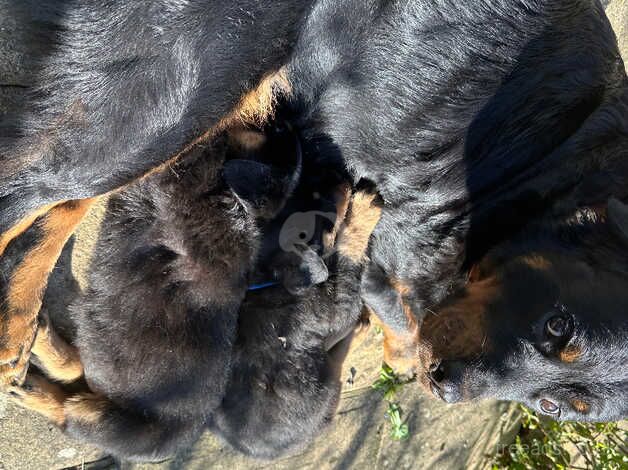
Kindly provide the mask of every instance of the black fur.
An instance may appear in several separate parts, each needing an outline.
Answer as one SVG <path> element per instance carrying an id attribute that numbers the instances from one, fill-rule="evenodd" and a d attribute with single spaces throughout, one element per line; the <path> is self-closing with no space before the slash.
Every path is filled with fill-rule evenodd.
<path id="1" fill-rule="evenodd" d="M 343 0 L 318 2 L 303 29 L 287 70 L 295 92 L 286 112 L 292 113 L 308 144 L 328 155 L 341 155 L 354 179 L 367 178 L 375 182 L 387 205 L 372 240 L 371 260 L 388 276 L 410 287 L 409 300 L 420 318 L 464 286 L 470 269 L 492 249 L 515 238 L 521 242 L 543 238 L 555 221 L 570 219 L 580 209 L 606 204 L 608 197 L 628 200 L 628 80 L 615 38 L 599 1 L 492 0 L 483 2 Z M 557 375 L 546 386 L 521 378 L 513 381 L 529 395 L 547 387 L 595 389 L 596 399 L 605 404 L 591 410 L 586 419 L 625 417 L 625 410 L 612 404 L 626 399 L 625 370 L 594 364 L 595 375 L 572 366 L 569 378 Z M 613 340 L 592 340 L 600 352 L 620 351 L 619 359 L 625 358 L 626 317 L 606 303 L 625 304 L 619 290 L 597 282 L 589 287 L 592 313 L 586 328 L 590 337 L 601 338 L 597 332 L 611 331 Z M 592 270 L 599 272 L 623 251 L 619 246 L 602 252 L 577 237 L 563 243 L 572 254 L 571 264 L 584 257 Z M 405 324 L 402 308 L 382 312 L 392 327 Z M 521 305 L 527 305 L 532 289 L 520 285 L 513 295 Z M 498 314 L 513 324 L 528 325 L 503 305 Z M 512 345 L 526 330 L 520 329 L 502 340 Z M 493 392 L 501 398 L 524 399 L 525 394 Z M 603 241 L 609 232 L 598 225 L 591 228 Z M 366 298 L 367 303 L 389 304 L 385 293 L 383 298 Z M 614 282 L 628 287 L 620 273 Z M 616 386 L 598 387 L 599 382 Z M 492 396 L 490 386 L 484 396 Z"/>
<path id="2" fill-rule="evenodd" d="M 0 234 L 35 207 L 54 201 L 91 197 L 124 185 L 177 153 L 190 142 L 215 124 L 233 108 L 243 93 L 255 87 L 265 74 L 278 70 L 287 60 L 303 20 L 312 2 L 299 0 L 255 1 L 191 0 L 126 2 L 122 0 L 88 2 L 76 0 L 55 0 L 44 2 L 9 2 L 3 5 L 3 13 L 18 22 L 23 30 L 47 43 L 48 53 L 42 56 L 31 97 L 13 118 L 5 117 L 0 135 Z"/>
<path id="3" fill-rule="evenodd" d="M 341 366 L 347 353 L 353 330 L 357 326 L 361 311 L 360 286 L 362 263 L 336 253 L 324 257 L 330 279 L 310 287 L 303 285 L 295 291 L 290 259 L 286 257 L 285 245 L 270 235 L 266 240 L 266 259 L 260 259 L 260 268 L 264 273 L 264 266 L 282 266 L 290 284 L 249 293 L 241 306 L 230 381 L 221 405 L 213 416 L 211 428 L 241 452 L 258 458 L 271 459 L 300 450 L 312 441 L 332 420 L 340 398 L 340 378 Z M 319 236 L 332 219 L 336 207 L 324 195 L 334 189 L 316 177 L 313 181 L 304 184 L 288 206 L 283 219 L 279 218 L 274 225 L 284 229 L 292 223 L 284 218 L 300 214 L 301 228 L 308 234 L 306 240 L 312 252 L 324 256 Z M 304 174 L 317 174 L 322 167 L 304 168 Z M 313 259 L 307 257 L 300 262 L 306 264 Z M 326 218 L 316 214 L 331 214 Z"/>
<path id="4" fill-rule="evenodd" d="M 463 286 L 469 269 L 495 247 L 521 234 L 536 240 L 556 220 L 566 220 L 580 208 L 605 203 L 611 195 L 626 201 L 628 113 L 628 81 L 613 33 L 599 2 L 592 0 L 490 0 L 478 3 L 459 0 L 337 0 L 261 2 L 72 2 L 58 1 L 53 4 L 54 52 L 42 67 L 41 92 L 2 140 L 0 184 L 0 231 L 36 206 L 55 200 L 88 196 L 119 186 L 170 156 L 232 108 L 241 92 L 252 87 L 264 73 L 286 65 L 293 91 L 277 112 L 290 119 L 302 134 L 306 155 L 344 163 L 355 181 L 365 177 L 374 182 L 387 204 L 372 243 L 372 260 L 386 275 L 412 287 L 413 308 L 420 317 Z M 600 254 L 576 237 L 569 246 L 595 266 L 604 266 Z M 598 284 L 591 297 L 608 299 L 617 293 Z M 605 315 L 598 315 L 589 328 L 607 330 Z M 590 386 L 590 376 L 575 373 L 582 384 Z"/>
<path id="5" fill-rule="evenodd" d="M 285 201 L 297 167 L 294 159 L 294 139 L 287 139 L 291 146 L 282 152 L 284 171 L 268 171 L 274 175 L 263 181 L 265 191 L 256 192 L 267 204 L 233 193 L 223 179 L 222 162 L 230 153 L 224 138 L 208 147 L 199 147 L 187 158 L 160 173 L 140 181 L 111 199 L 91 267 L 87 292 L 71 305 L 70 311 L 77 326 L 76 341 L 90 390 L 110 400 L 104 415 L 95 425 L 68 417 L 65 430 L 75 437 L 93 443 L 116 455 L 133 460 L 156 460 L 172 455 L 176 450 L 193 442 L 204 428 L 206 420 L 220 403 L 228 380 L 239 308 L 245 294 L 257 255 L 264 225 L 272 213 L 268 208 L 282 209 L 273 196 L 280 194 Z M 250 162 L 265 168 L 262 162 Z"/>
<path id="6" fill-rule="evenodd" d="M 456 356 L 446 353 L 432 356 L 431 361 L 439 366 L 436 374 L 430 373 L 434 395 L 450 403 L 477 398 L 494 398 L 520 401 L 543 414 L 549 414 L 541 406 L 547 399 L 558 406 L 553 418 L 582 421 L 612 421 L 628 417 L 628 350 L 626 346 L 628 327 L 625 311 L 628 300 L 628 236 L 624 232 L 628 227 L 627 221 L 621 215 L 618 220 L 609 207 L 608 222 L 590 214 L 582 214 L 580 219 L 545 224 L 495 248 L 482 262 L 479 281 L 488 280 L 497 286 L 497 291 L 481 304 L 484 346 L 481 354 Z M 435 312 L 437 316 L 424 324 L 423 338 L 432 336 L 433 323 L 449 322 L 448 310 L 475 288 L 471 282 L 464 291 L 460 291 Z M 549 321 L 557 318 L 566 325 L 564 334 L 557 336 L 548 330 Z M 449 340 L 465 333 L 454 329 L 443 336 L 441 340 Z M 625 214 L 628 208 L 615 201 L 616 209 Z"/>

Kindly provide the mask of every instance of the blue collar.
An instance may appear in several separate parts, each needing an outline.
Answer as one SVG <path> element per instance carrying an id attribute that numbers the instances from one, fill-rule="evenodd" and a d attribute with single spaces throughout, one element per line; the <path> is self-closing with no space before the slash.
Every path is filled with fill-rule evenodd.
<path id="1" fill-rule="evenodd" d="M 255 291 L 260 290 L 277 285 L 279 283 L 276 281 L 269 281 L 271 282 L 267 282 L 253 285 L 248 288 L 248 291 Z"/>

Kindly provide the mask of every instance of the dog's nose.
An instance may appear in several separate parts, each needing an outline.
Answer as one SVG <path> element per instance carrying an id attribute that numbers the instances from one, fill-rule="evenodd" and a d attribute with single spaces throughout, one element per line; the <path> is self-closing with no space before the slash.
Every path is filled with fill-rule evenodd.
<path id="1" fill-rule="evenodd" d="M 461 374 L 457 373 L 457 369 L 453 361 L 439 361 L 431 364 L 428 370 L 428 376 L 430 381 L 432 393 L 438 398 L 448 403 L 455 403 L 462 400 L 462 387 Z"/>

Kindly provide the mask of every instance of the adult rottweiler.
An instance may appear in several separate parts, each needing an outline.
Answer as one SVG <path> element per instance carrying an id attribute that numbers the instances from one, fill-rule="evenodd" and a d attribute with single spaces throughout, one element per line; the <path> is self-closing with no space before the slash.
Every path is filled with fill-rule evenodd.
<path id="1" fill-rule="evenodd" d="M 441 334 L 450 322 L 450 315 L 431 316 L 424 336 L 444 358 L 480 361 L 477 368 L 458 369 L 428 358 L 422 377 L 430 377 L 436 395 L 452 400 L 479 395 L 522 400 L 558 418 L 609 419 L 626 417 L 627 388 L 627 317 L 620 312 L 628 282 L 619 266 L 625 247 L 609 226 L 618 224 L 617 211 L 605 215 L 609 199 L 628 200 L 628 79 L 616 42 L 601 5 L 594 1 L 538 1 L 445 2 L 339 2 L 319 6 L 318 15 L 308 21 L 287 70 L 298 124 L 310 141 L 331 154 L 338 151 L 355 176 L 374 180 L 386 203 L 372 243 L 372 264 L 362 286 L 366 303 L 385 319 L 389 329 L 388 356 L 406 366 L 417 360 L 417 319 L 465 286 L 489 252 L 511 240 L 522 245 L 511 253 L 513 264 L 519 254 L 533 256 L 537 251 L 550 261 L 539 263 L 547 269 L 531 280 L 515 274 L 496 289 L 508 300 L 485 307 L 501 318 L 469 328 L 486 297 L 457 309 L 456 320 L 468 310 L 468 321 Z M 448 335 L 476 336 L 476 342 L 494 355 L 483 369 L 482 354 L 458 357 Z M 466 393 L 446 393 L 444 384 L 459 384 L 464 381 L 481 383 Z M 587 285 L 587 308 L 569 294 L 576 285 Z M 506 352 L 523 343 L 529 346 L 513 358 Z M 500 340 L 495 340 L 504 321 L 512 328 Z M 331 41 L 320 39 L 339 29 L 345 33 Z M 525 367 L 508 362 L 522 356 L 530 359 Z M 556 326 L 538 326 L 556 314 Z M 581 337 L 581 354 L 570 354 Z M 591 282 L 575 281 L 587 272 Z M 554 331 L 559 338 L 541 338 Z M 538 290 L 546 296 L 540 303 Z M 608 356 L 608 365 L 598 358 Z"/>
<path id="2" fill-rule="evenodd" d="M 412 363 L 416 336 L 406 330 L 413 317 L 435 307 L 466 282 L 472 269 L 491 249 L 541 220 L 573 220 L 583 211 L 604 208 L 611 195 L 624 202 L 628 94 L 626 74 L 614 36 L 600 3 L 593 0 L 493 0 L 470 4 L 461 0 L 424 1 L 410 0 L 318 0 L 292 9 L 285 2 L 276 3 L 282 8 L 251 28 L 267 23 L 263 33 L 291 38 L 285 48 L 259 35 L 257 46 L 287 54 L 269 54 L 283 73 L 268 81 L 281 96 L 279 110 L 301 132 L 306 155 L 314 153 L 343 161 L 355 181 L 364 178 L 374 181 L 386 204 L 374 236 L 371 254 L 373 264 L 365 280 L 366 302 L 387 321 L 391 332 L 390 351 L 407 342 Z M 205 91 L 214 84 L 215 70 L 197 76 L 203 87 L 184 87 L 185 83 L 158 79 L 180 73 L 182 60 L 173 68 L 160 63 L 156 73 L 133 75 L 137 61 L 116 62 L 105 69 L 131 76 L 131 84 L 151 85 L 143 95 L 128 83 L 113 95 L 106 86 L 93 93 L 95 106 L 72 105 L 83 92 L 96 89 L 79 80 L 67 86 L 73 92 L 53 102 L 69 112 L 57 119 L 57 127 L 75 129 L 67 139 L 42 139 L 46 146 L 25 145 L 25 149 L 57 149 L 69 138 L 69 155 L 99 155 L 93 174 L 98 176 L 103 165 L 114 161 L 100 149 L 89 113 L 92 109 L 109 111 L 113 122 L 99 122 L 104 130 L 120 128 L 118 146 L 112 148 L 117 169 L 140 160 L 157 147 L 146 144 L 155 126 L 136 127 L 146 108 L 129 109 L 116 98 L 154 97 L 152 85 L 181 85 L 181 90 Z M 7 227 L 48 200 L 35 201 L 23 176 L 37 171 L 11 169 L 13 196 L 5 196 Z M 29 338 L 23 323 L 11 321 L 12 347 L 5 348 L 21 367 Z M 150 13 L 174 22 L 185 17 L 187 3 L 176 3 L 180 10 L 151 8 Z M 197 124 L 215 108 L 197 96 L 191 120 Z M 173 42 L 166 57 L 177 57 L 178 47 L 197 45 L 208 37 L 202 35 L 191 42 Z M 172 136 L 164 132 L 162 149 L 181 148 L 181 139 L 164 140 Z M 240 103 L 274 103 L 261 92 Z M 240 77 L 248 77 L 246 70 L 258 71 L 267 63 L 251 60 Z M 277 13 L 293 14 L 300 19 L 286 27 Z M 106 182 L 131 175 L 118 172 L 94 181 Z M 579 381 L 589 386 L 593 378 L 574 369 Z M 72 59 L 85 66 L 88 54 L 72 53 Z M 29 168 L 46 167 L 49 159 L 37 159 Z M 111 84 L 97 72 L 93 84 Z M 207 24 L 220 24 L 222 9 Z M 248 31 L 242 15 L 233 23 Z M 592 290 L 592 296 L 607 297 L 606 290 Z M 54 168 L 68 169 L 60 156 Z M 10 153 L 18 163 L 34 152 L 23 151 L 21 160 Z M 53 186 L 44 195 L 64 193 Z M 248 35 L 216 35 L 236 40 Z M 128 24 L 122 21 L 115 30 L 116 35 Z M 128 53 L 132 40 L 118 49 Z M 218 49 L 204 48 L 209 58 Z M 17 205 L 18 194 L 24 194 L 24 202 Z M 92 187 L 81 181 L 72 187 Z M 145 30 L 172 32 L 164 27 Z M 156 107 L 170 100 L 155 99 Z M 26 222 L 8 233 L 17 234 Z M 401 297 L 407 308 L 399 307 Z"/>
<path id="3" fill-rule="evenodd" d="M 457 312 L 430 317 L 424 328 L 423 342 L 431 344 L 434 352 L 425 355 L 421 375 L 439 397 L 452 401 L 475 396 L 522 400 L 555 417 L 586 419 L 625 418 L 628 393 L 626 359 L 627 317 L 621 311 L 628 282 L 623 264 L 622 204 L 628 200 L 628 80 L 614 35 L 599 2 L 586 0 L 495 1 L 480 2 L 320 2 L 304 28 L 285 73 L 293 86 L 288 108 L 308 144 L 329 155 L 340 154 L 354 177 L 373 180 L 386 203 L 369 253 L 373 262 L 363 280 L 364 301 L 387 323 L 386 356 L 395 365 L 417 368 L 419 323 L 427 311 Z M 458 292 L 478 277 L 478 293 L 473 302 Z M 473 335 L 474 353 L 457 352 L 454 343 Z M 438 307 L 451 295 L 466 299 L 446 310 Z M 464 360 L 450 368 L 441 358 Z M 519 261 L 540 258 L 535 268 Z M 574 293 L 586 288 L 586 303 Z"/>

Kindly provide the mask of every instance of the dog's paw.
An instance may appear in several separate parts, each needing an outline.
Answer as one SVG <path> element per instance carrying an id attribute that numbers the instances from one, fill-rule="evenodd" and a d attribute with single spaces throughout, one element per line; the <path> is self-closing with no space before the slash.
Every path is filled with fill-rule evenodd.
<path id="1" fill-rule="evenodd" d="M 0 387 L 6 387 L 12 385 L 20 385 L 24 382 L 28 369 L 32 346 L 34 342 L 37 329 L 37 321 L 29 322 L 25 317 L 15 315 L 3 320 L 4 325 L 2 338 L 0 341 Z"/>
<path id="2" fill-rule="evenodd" d="M 35 374 L 29 374 L 24 381 L 22 385 L 13 385 L 8 387 L 7 392 L 18 405 L 42 415 L 59 426 L 64 423 L 64 402 L 67 396 L 62 388 L 43 377 Z"/>
<path id="3" fill-rule="evenodd" d="M 411 379 L 416 376 L 419 369 L 419 359 L 417 341 L 419 335 L 406 334 L 408 335 L 395 335 L 385 329 L 384 336 L 384 362 L 395 371 L 396 374 L 404 380 Z"/>
<path id="4" fill-rule="evenodd" d="M 372 187 L 357 190 L 352 196 L 346 220 L 339 237 L 338 250 L 341 254 L 357 262 L 361 262 L 364 258 L 371 235 L 380 219 L 383 204 L 380 197 Z"/>

